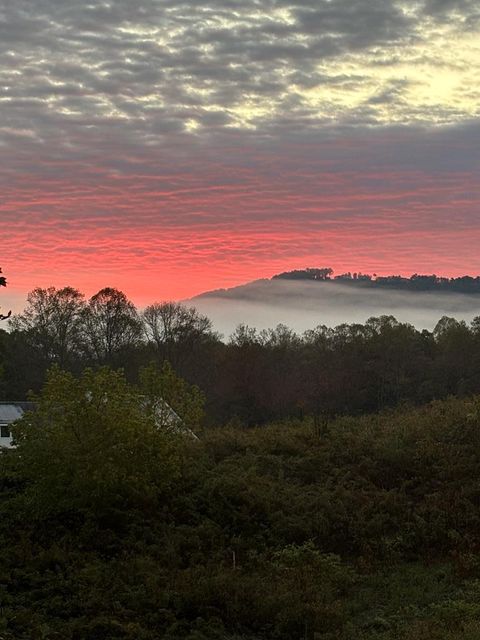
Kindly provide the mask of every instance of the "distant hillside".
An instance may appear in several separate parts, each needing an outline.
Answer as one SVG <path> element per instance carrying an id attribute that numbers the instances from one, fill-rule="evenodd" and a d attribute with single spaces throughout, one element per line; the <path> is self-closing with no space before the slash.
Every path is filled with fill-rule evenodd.
<path id="1" fill-rule="evenodd" d="M 363 323 L 372 316 L 391 315 L 418 328 L 433 329 L 441 317 L 446 316 L 468 321 L 480 315 L 480 277 L 447 278 L 416 274 L 408 278 L 400 276 L 379 276 L 357 273 L 334 276 L 332 269 L 306 269 L 281 273 L 269 279 L 261 279 L 236 287 L 207 292 L 187 301 L 212 319 L 216 329 L 225 335 L 229 335 L 239 324 L 246 324 L 260 329 L 273 327 L 280 323 L 284 324 L 299 332 L 321 325 L 333 327 L 345 323 Z"/>
<path id="2" fill-rule="evenodd" d="M 332 282 L 369 288 L 398 289 L 412 291 L 421 291 L 450 292 L 472 294 L 480 294 L 480 276 L 473 277 L 468 275 L 455 278 L 440 277 L 434 274 L 428 275 L 413 274 L 409 278 L 397 275 L 383 276 L 349 272 L 334 276 L 332 268 L 307 268 L 303 270 L 295 270 L 281 273 L 273 276 L 272 279 L 327 282 Z"/>

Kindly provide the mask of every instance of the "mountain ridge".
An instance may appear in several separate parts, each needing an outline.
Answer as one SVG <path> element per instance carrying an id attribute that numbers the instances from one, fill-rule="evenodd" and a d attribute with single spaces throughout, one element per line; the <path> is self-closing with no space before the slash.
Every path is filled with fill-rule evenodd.
<path id="1" fill-rule="evenodd" d="M 332 268 L 316 268 L 308 267 L 302 270 L 294 270 L 282 272 L 274 275 L 269 278 L 261 278 L 238 285 L 206 291 L 196 295 L 188 300 L 194 300 L 213 297 L 230 297 L 239 294 L 242 298 L 242 292 L 247 288 L 258 285 L 262 285 L 276 281 L 305 282 L 321 284 L 330 283 L 367 289 L 383 289 L 407 291 L 413 293 L 424 293 L 428 292 L 441 293 L 452 293 L 470 295 L 480 295 L 480 276 L 474 276 L 466 275 L 452 278 L 430 274 L 419 274 L 415 273 L 408 277 L 399 275 L 379 276 L 375 274 L 364 274 L 360 272 L 348 272 L 333 276 L 334 272 Z"/>

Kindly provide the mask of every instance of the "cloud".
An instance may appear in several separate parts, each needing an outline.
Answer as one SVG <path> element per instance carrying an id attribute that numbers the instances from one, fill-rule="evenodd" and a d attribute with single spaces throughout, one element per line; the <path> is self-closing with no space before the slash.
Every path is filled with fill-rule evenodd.
<path id="1" fill-rule="evenodd" d="M 387 0 L 343 0 L 294 3 L 281 0 L 259 3 L 255 0 L 238 3 L 219 1 L 206 5 L 190 2 L 142 2 L 136 9 L 128 2 L 96 2 L 88 4 L 42 0 L 34 4 L 21 0 L 7 5 L 0 30 L 0 45 L 6 58 L 0 81 L 5 127 L 15 137 L 15 132 L 29 130 L 39 141 L 71 144 L 78 131 L 87 126 L 95 130 L 115 129 L 115 135 L 136 136 L 139 143 L 161 142 L 163 137 L 184 132 L 194 134 L 230 127 L 239 129 L 284 126 L 286 113 L 307 129 L 317 127 L 320 122 L 365 124 L 365 107 L 369 104 L 368 124 L 382 124 L 394 115 L 397 121 L 430 120 L 432 103 L 416 104 L 407 88 L 420 80 L 428 88 L 428 84 L 415 71 L 415 65 L 450 36 L 440 16 L 448 10 L 457 10 L 449 29 L 466 29 L 466 19 L 472 16 L 473 2 L 429 1 L 421 11 L 416 3 Z M 476 94 L 453 113 L 446 100 L 437 100 L 436 120 L 458 120 L 470 115 Z M 458 54 L 469 55 L 478 72 L 479 56 L 463 47 L 453 56 L 445 47 L 435 66 L 453 64 Z M 378 64 L 387 61 L 394 67 L 388 74 L 378 72 Z M 402 85 L 406 92 L 402 100 L 398 100 Z M 398 88 L 394 94 L 387 92 L 393 84 Z M 439 15 L 439 25 L 431 21 Z"/>
<path id="2" fill-rule="evenodd" d="M 95 0 L 87 4 L 66 0 L 19 0 L 4 4 L 0 18 L 0 151 L 5 159 L 0 173 L 3 262 L 21 265 L 11 285 L 27 288 L 54 278 L 85 286 L 100 275 L 124 284 L 126 269 L 132 291 L 147 291 L 144 277 L 175 298 L 211 287 L 215 279 L 227 284 L 320 260 L 354 270 L 372 265 L 378 272 L 393 262 L 405 270 L 436 262 L 453 273 L 474 268 L 478 233 L 480 134 L 478 123 L 480 57 L 475 3 L 466 1 L 360 0 L 262 0 L 213 0 L 207 4 L 183 0 Z"/>
<path id="3" fill-rule="evenodd" d="M 322 138 L 269 140 L 247 135 L 237 139 L 233 134 L 186 147 L 166 149 L 161 156 L 148 149 L 134 155 L 114 141 L 101 157 L 65 161 L 62 156 L 45 159 L 39 168 L 31 163 L 27 174 L 17 166 L 2 190 L 2 259 L 5 270 L 8 264 L 12 288 L 72 284 L 92 292 L 90 282 L 120 286 L 141 303 L 157 297 L 184 297 L 215 286 L 228 285 L 291 268 L 328 264 L 341 270 L 440 272 L 459 275 L 477 269 L 480 193 L 478 181 L 480 131 L 473 125 L 462 130 L 411 131 L 395 129 Z"/>

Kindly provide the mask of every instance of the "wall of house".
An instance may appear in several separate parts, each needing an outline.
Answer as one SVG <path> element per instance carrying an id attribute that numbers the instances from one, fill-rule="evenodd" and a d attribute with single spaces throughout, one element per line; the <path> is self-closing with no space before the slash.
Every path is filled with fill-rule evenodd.
<path id="1" fill-rule="evenodd" d="M 19 402 L 2 402 L 0 404 L 0 447 L 7 448 L 13 447 L 10 427 L 12 424 L 23 416 L 25 409 L 31 408 L 31 403 Z M 7 432 L 5 429 L 7 427 Z"/>
<path id="2" fill-rule="evenodd" d="M 0 425 L 0 447 L 12 448 L 12 439 L 10 433 L 10 431 L 8 436 L 3 435 L 3 433 L 1 433 L 5 430 L 1 428 L 2 426 L 8 428 L 8 425 L 2 424 L 4 425 Z"/>

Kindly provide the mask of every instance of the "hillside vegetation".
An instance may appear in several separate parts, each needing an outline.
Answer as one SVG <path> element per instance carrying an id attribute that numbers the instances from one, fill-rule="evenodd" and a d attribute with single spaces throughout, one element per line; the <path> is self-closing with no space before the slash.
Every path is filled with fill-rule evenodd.
<path id="1" fill-rule="evenodd" d="M 202 430 L 195 424 L 200 442 L 155 427 L 151 415 L 140 412 L 137 398 L 173 392 L 172 373 L 150 370 L 142 375 L 143 387 L 131 387 L 120 374 L 104 369 L 78 378 L 53 370 L 39 399 L 38 412 L 26 416 L 16 429 L 17 449 L 1 456 L 0 637 L 5 640 L 57 639 L 66 640 L 153 640 L 276 639 L 311 638 L 351 640 L 472 640 L 480 635 L 480 398 L 449 399 L 414 408 L 358 417 L 341 417 L 321 425 L 310 419 L 285 421 L 248 429 L 233 425 Z M 183 386 L 181 392 L 188 401 L 196 390 Z"/>

